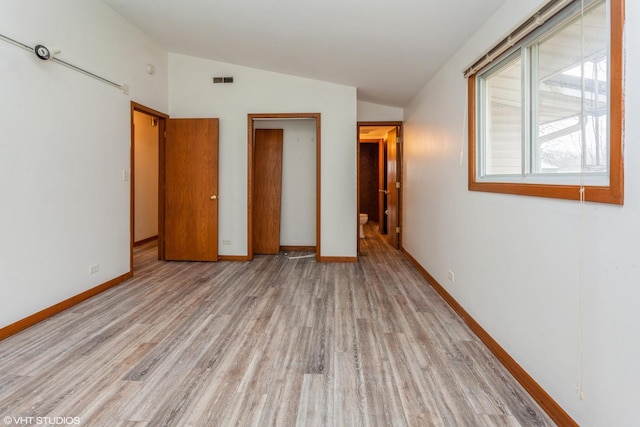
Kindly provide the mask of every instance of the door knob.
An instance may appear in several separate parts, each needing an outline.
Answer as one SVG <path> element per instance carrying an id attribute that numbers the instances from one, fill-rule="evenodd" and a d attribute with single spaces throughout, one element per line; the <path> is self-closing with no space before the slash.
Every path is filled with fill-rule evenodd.
<path id="1" fill-rule="evenodd" d="M 217 198 L 217 196 L 215 195 L 211 195 L 210 198 L 212 200 L 216 200 Z"/>

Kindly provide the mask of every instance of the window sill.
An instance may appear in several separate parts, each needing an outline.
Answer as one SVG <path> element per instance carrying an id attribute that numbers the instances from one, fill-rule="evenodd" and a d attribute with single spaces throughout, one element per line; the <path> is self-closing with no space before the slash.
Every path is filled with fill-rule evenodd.
<path id="1" fill-rule="evenodd" d="M 524 184 L 514 183 L 478 182 L 470 179 L 468 187 L 470 191 L 475 191 L 521 195 L 572 200 L 580 200 L 581 186 L 575 185 Z M 621 191 L 615 191 L 615 187 L 589 186 L 584 186 L 584 201 L 623 205 L 623 195 Z"/>

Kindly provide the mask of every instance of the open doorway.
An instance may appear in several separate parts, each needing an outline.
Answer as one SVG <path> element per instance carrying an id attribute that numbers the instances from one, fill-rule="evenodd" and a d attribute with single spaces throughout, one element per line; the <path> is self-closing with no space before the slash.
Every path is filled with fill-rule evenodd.
<path id="1" fill-rule="evenodd" d="M 133 248 L 158 239 L 158 247 L 162 239 L 157 238 L 162 234 L 161 208 L 163 195 L 158 185 L 161 181 L 160 152 L 165 132 L 167 115 L 132 101 L 131 106 L 131 147 L 130 200 L 130 267 L 133 272 Z M 158 257 L 162 253 L 158 249 Z"/>
<path id="2" fill-rule="evenodd" d="M 159 162 L 159 122 L 157 117 L 138 111 L 134 111 L 134 142 L 133 146 L 134 158 L 133 174 L 134 178 L 134 227 L 133 231 L 134 239 L 134 246 L 139 246 L 153 240 L 157 240 L 158 230 Z"/>
<path id="3" fill-rule="evenodd" d="M 401 181 L 402 159 L 402 122 L 358 122 L 358 223 L 365 214 L 368 221 L 377 223 L 377 231 L 385 236 L 390 245 L 397 249 L 401 247 Z"/>
<path id="4" fill-rule="evenodd" d="M 282 129 L 280 133 L 284 147 L 281 155 L 282 169 L 278 184 L 282 193 L 273 192 L 280 200 L 274 201 L 281 210 L 281 217 L 274 220 L 283 225 L 275 237 L 277 250 L 315 251 L 316 260 L 320 261 L 320 113 L 281 113 L 277 114 L 248 114 L 248 228 L 247 232 L 248 242 L 248 260 L 253 259 L 254 253 L 261 253 L 256 249 L 256 228 L 261 226 L 262 221 L 258 213 L 263 201 L 264 192 L 271 194 L 272 188 L 265 188 L 263 180 L 256 180 L 256 173 L 260 173 L 257 163 L 264 160 L 260 150 L 256 148 L 257 139 L 256 131 L 269 129 L 273 130 Z"/>

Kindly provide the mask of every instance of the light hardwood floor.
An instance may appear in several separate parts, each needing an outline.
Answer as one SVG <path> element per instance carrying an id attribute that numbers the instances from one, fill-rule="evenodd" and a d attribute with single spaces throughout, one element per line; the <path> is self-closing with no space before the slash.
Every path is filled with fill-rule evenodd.
<path id="1" fill-rule="evenodd" d="M 134 278 L 0 343 L 0 417 L 79 417 L 83 426 L 433 426 L 551 426 L 550 419 L 439 297 L 400 252 L 392 250 L 369 225 L 358 263 L 317 263 L 311 258 L 289 259 L 306 253 L 258 256 L 251 262 L 190 263 L 157 261 L 154 243 L 136 249 Z"/>

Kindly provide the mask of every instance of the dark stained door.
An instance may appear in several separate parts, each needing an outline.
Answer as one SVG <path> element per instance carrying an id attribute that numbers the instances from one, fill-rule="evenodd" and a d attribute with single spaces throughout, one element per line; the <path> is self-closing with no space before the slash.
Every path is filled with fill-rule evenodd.
<path id="1" fill-rule="evenodd" d="M 379 222 L 379 181 L 379 161 L 378 142 L 360 142 L 359 147 L 359 181 L 360 213 L 367 213 L 369 222 Z"/>
<path id="2" fill-rule="evenodd" d="M 168 119 L 167 124 L 167 135 L 165 144 L 164 163 L 164 260 L 218 261 L 218 141 L 218 119 Z"/>

